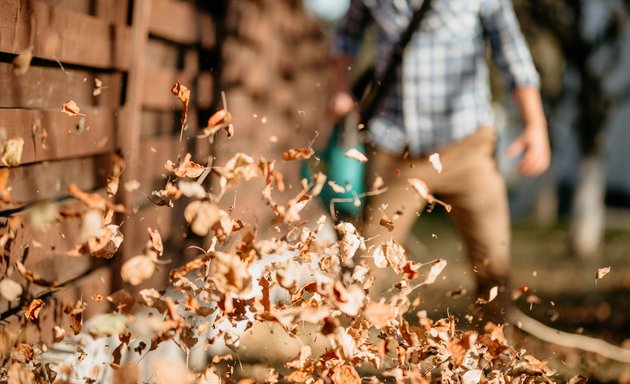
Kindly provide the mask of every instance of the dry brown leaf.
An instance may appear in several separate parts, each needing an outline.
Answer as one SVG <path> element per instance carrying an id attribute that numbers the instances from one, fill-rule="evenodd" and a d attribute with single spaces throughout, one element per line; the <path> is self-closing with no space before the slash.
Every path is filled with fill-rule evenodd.
<path id="1" fill-rule="evenodd" d="M 20 52 L 12 61 L 13 67 L 13 74 L 17 76 L 23 75 L 27 72 L 30 67 L 31 62 L 33 57 L 32 47 L 28 47 Z"/>
<path id="2" fill-rule="evenodd" d="M 361 152 L 355 148 L 350 148 L 352 149 L 347 150 L 344 154 L 345 157 L 353 159 L 358 161 L 362 163 L 368 162 L 368 158 Z"/>
<path id="3" fill-rule="evenodd" d="M 282 153 L 281 158 L 286 161 L 298 160 L 302 160 L 311 158 L 315 153 L 314 148 L 294 148 Z"/>
<path id="4" fill-rule="evenodd" d="M 151 277 L 155 271 L 155 262 L 145 255 L 139 255 L 133 257 L 124 263 L 121 269 L 121 276 L 122 280 L 134 286 L 136 286 L 140 284 Z"/>
<path id="5" fill-rule="evenodd" d="M 447 265 L 447 261 L 443 259 L 439 259 L 435 261 L 434 261 L 432 266 L 423 283 L 424 285 L 433 284 L 436 280 L 437 278 Z"/>
<path id="6" fill-rule="evenodd" d="M 430 155 L 428 159 L 438 174 L 442 172 L 443 170 L 443 166 L 441 162 L 439 153 L 432 153 L 434 154 Z"/>
<path id="7" fill-rule="evenodd" d="M 355 368 L 349 365 L 344 365 L 334 370 L 335 371 L 331 377 L 333 384 L 361 384 L 361 379 Z"/>
<path id="8" fill-rule="evenodd" d="M 148 226 L 147 230 L 149 234 L 149 239 L 148 248 L 152 249 L 156 252 L 158 256 L 162 255 L 164 251 L 163 243 L 159 232 L 157 229 L 153 229 L 149 227 Z"/>
<path id="9" fill-rule="evenodd" d="M 171 87 L 171 93 L 177 97 L 181 101 L 183 109 L 182 115 L 180 121 L 182 125 L 186 123 L 187 119 L 189 102 L 190 100 L 190 91 L 187 87 L 183 85 L 178 81 Z"/>
<path id="10" fill-rule="evenodd" d="M 11 350 L 10 356 L 13 361 L 19 363 L 26 364 L 32 361 L 35 355 L 35 353 L 31 345 L 24 343 L 20 343 Z"/>
<path id="11" fill-rule="evenodd" d="M 498 291 L 499 287 L 497 286 L 495 286 L 491 288 L 489 292 L 489 297 L 487 302 L 490 302 L 494 300 L 497 296 L 498 295 Z"/>
<path id="12" fill-rule="evenodd" d="M 65 336 L 65 329 L 59 326 L 55 325 L 53 328 L 53 338 L 54 342 L 59 342 L 63 340 Z"/>
<path id="13" fill-rule="evenodd" d="M 67 100 L 62 106 L 61 112 L 65 113 L 69 116 L 87 116 L 84 114 L 80 113 L 80 109 L 74 100 Z"/>
<path id="14" fill-rule="evenodd" d="M 176 164 L 171 161 L 172 160 L 167 160 L 165 167 L 166 170 L 173 173 L 179 177 L 198 178 L 206 169 L 205 167 L 192 161 L 191 160 L 192 155 L 188 152 L 183 159 Z"/>
<path id="15" fill-rule="evenodd" d="M 40 299 L 33 299 L 25 309 L 25 317 L 29 320 L 33 321 L 37 319 L 39 316 L 40 312 L 44 305 L 44 302 Z"/>
<path id="16" fill-rule="evenodd" d="M 13 280 L 8 278 L 5 278 L 0 281 L 0 295 L 6 299 L 6 300 L 11 301 L 18 299 L 22 295 L 23 291 L 22 286 Z"/>
<path id="17" fill-rule="evenodd" d="M 120 178 L 125 168 L 125 161 L 123 155 L 119 153 L 115 153 L 111 155 L 113 166 L 112 176 L 108 177 L 107 192 L 108 196 L 113 197 L 117 192 L 119 188 Z"/>
<path id="18" fill-rule="evenodd" d="M 606 267 L 602 268 L 599 268 L 596 274 L 596 280 L 600 279 L 604 277 L 611 271 L 611 267 Z"/>
<path id="19" fill-rule="evenodd" d="M 328 182 L 328 184 L 335 193 L 344 193 L 346 192 L 345 188 L 339 185 L 333 181 L 332 180 Z"/>
<path id="20" fill-rule="evenodd" d="M 232 124 L 232 115 L 229 111 L 227 105 L 227 100 L 224 91 L 221 92 L 223 104 L 223 109 L 216 112 L 210 117 L 207 123 L 207 127 L 203 128 L 203 135 L 200 137 L 209 137 L 212 139 L 213 136 L 218 130 L 223 129 L 227 132 L 227 137 L 230 138 L 234 135 L 234 128 Z"/>
<path id="21" fill-rule="evenodd" d="M 204 236 L 208 235 L 210 231 L 221 219 L 229 216 L 215 204 L 205 201 L 193 201 L 184 209 L 184 216 L 186 220 L 190 225 L 193 232 L 200 236 Z"/>
<path id="22" fill-rule="evenodd" d="M 107 87 L 104 87 L 102 82 L 100 79 L 96 78 L 94 78 L 94 83 L 93 96 L 97 96 L 101 94 L 103 89 L 107 89 Z"/>
<path id="23" fill-rule="evenodd" d="M 9 169 L 5 168 L 0 168 L 0 206 L 3 204 L 7 204 L 11 202 L 11 196 L 10 191 L 8 188 L 8 182 L 10 173 Z"/>
<path id="24" fill-rule="evenodd" d="M 24 143 L 24 139 L 20 137 L 15 137 L 17 138 L 10 139 L 3 142 L 1 148 L 1 154 L 0 161 L 2 165 L 9 167 L 13 167 L 18 165 L 21 163 L 23 151 Z"/>
<path id="25" fill-rule="evenodd" d="M 389 324 L 389 321 L 394 318 L 394 312 L 391 307 L 391 306 L 383 302 L 373 302 L 368 303 L 363 312 L 364 315 L 369 322 L 378 329 L 386 328 Z"/>
<path id="26" fill-rule="evenodd" d="M 181 384 L 193 384 L 195 381 L 195 375 L 188 369 L 184 363 L 179 360 L 173 360 L 169 361 L 161 360 L 156 360 L 151 363 L 152 377 L 152 383 L 157 384 L 172 384 L 176 383 Z"/>

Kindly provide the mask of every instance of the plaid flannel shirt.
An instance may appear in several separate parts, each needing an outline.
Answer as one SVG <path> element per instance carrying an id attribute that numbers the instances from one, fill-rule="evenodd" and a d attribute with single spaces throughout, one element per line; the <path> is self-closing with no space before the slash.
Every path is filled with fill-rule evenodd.
<path id="1" fill-rule="evenodd" d="M 388 93 L 368 126 L 374 145 L 395 153 L 401 153 L 407 147 L 412 155 L 424 154 L 471 135 L 480 125 L 494 125 L 485 48 L 490 46 L 493 59 L 502 74 L 509 89 L 525 85 L 539 87 L 539 79 L 520 29 L 510 0 L 433 0 L 431 8 L 406 48 L 402 63 L 398 69 L 397 80 Z M 371 20 L 375 23 L 377 44 L 376 73 L 383 73 L 392 47 L 399 39 L 422 0 L 352 0 L 349 11 L 337 26 L 333 53 L 353 56 L 357 54 L 364 29 Z"/>

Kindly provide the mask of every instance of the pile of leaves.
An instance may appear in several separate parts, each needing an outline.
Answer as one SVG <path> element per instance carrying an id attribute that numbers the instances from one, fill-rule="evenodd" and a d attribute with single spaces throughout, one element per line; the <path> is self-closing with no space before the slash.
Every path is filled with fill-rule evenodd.
<path id="1" fill-rule="evenodd" d="M 109 366 L 124 373 L 132 355 L 137 361 L 167 340 L 172 340 L 186 353 L 203 341 L 206 347 L 221 340 L 235 355 L 214 358 L 203 370 L 195 372 L 185 367 L 154 370 L 152 382 L 205 383 L 234 383 L 231 361 L 238 355 L 240 338 L 220 325 L 246 323 L 246 329 L 263 322 L 279 324 L 289 336 L 299 337 L 305 322 L 317 327 L 329 345 L 323 354 L 314 355 L 309 346 L 304 346 L 297 357 L 280 367 L 266 366 L 261 382 L 360 384 L 361 367 L 371 367 L 379 372 L 373 383 L 384 379 L 401 383 L 510 383 L 552 382 L 553 371 L 534 357 L 511 347 L 503 334 L 503 327 L 489 323 L 485 333 L 457 331 L 454 317 L 433 320 L 410 299 L 410 293 L 417 288 L 434 282 L 446 265 L 442 259 L 421 263 L 410 260 L 403 246 L 392 240 L 381 243 L 366 240 L 351 223 L 341 222 L 334 225 L 339 240 L 326 240 L 322 233 L 330 218 L 323 216 L 311 225 L 302 218 L 303 210 L 316 199 L 326 181 L 326 175 L 319 173 L 301 183 L 301 189 L 288 201 L 278 201 L 274 194 L 285 189 L 283 177 L 276 169 L 276 161 L 238 153 L 223 165 L 209 167 L 193 162 L 189 153 L 164 165 L 172 175 L 163 190 L 154 191 L 153 198 L 165 209 L 171 209 L 176 201 L 186 196 L 185 219 L 191 231 L 205 239 L 199 256 L 169 272 L 169 290 L 178 292 L 177 296 L 155 288 L 143 289 L 136 296 L 123 290 L 106 297 L 116 309 L 111 313 L 101 315 L 90 329 L 83 329 L 82 314 L 87 304 L 81 300 L 66 310 L 75 333 L 87 331 L 95 337 L 114 337 L 118 341 Z M 83 204 L 82 219 L 91 228 L 71 253 L 79 257 L 113 258 L 121 244 L 122 235 L 117 224 L 112 223 L 113 213 L 125 209 L 100 195 L 86 193 L 73 186 L 70 192 Z M 70 365 L 53 366 L 40 360 L 46 346 L 18 343 L 12 346 L 0 372 L 0 383 L 68 382 L 73 373 Z M 245 222 L 222 208 L 219 203 L 229 189 L 260 177 L 266 182 L 260 196 L 276 216 L 271 224 L 278 229 L 276 237 L 259 239 L 255 225 Z M 121 271 L 122 279 L 135 287 L 152 277 L 162 260 L 164 248 L 158 231 L 149 227 L 147 242 L 142 253 L 125 262 Z M 400 278 L 390 295 L 373 299 L 368 293 L 374 281 L 373 270 L 391 268 Z M 229 112 L 224 108 L 211 118 L 206 131 L 215 134 L 224 128 L 230 137 L 234 133 Z M 268 263 L 262 274 L 254 276 L 251 271 L 252 264 L 278 254 L 292 254 L 290 261 Z M 301 148 L 284 152 L 283 161 L 313 157 L 313 150 Z M 35 321 L 44 301 L 34 298 L 21 315 Z M 409 180 L 412 188 L 429 201 L 436 202 L 422 180 Z M 118 158 L 110 183 L 110 192 L 115 193 L 124 166 Z M 31 283 L 45 285 L 50 284 L 18 264 L 15 268 Z M 281 288 L 288 293 L 290 300 L 274 300 L 270 292 Z M 218 187 L 211 191 L 203 184 L 210 172 Z M 63 328 L 56 327 L 52 330 L 58 342 L 66 337 Z M 0 332 L 0 346 L 10 344 L 10 334 Z M 304 270 L 308 271 L 309 282 L 299 285 Z M 136 314 L 141 310 L 151 312 L 147 318 Z M 174 93 L 188 96 L 179 85 Z M 393 221 L 383 219 L 381 225 L 391 226 Z M 255 379 L 242 379 L 238 383 L 254 383 Z M 300 273 L 294 263 L 301 263 Z"/>

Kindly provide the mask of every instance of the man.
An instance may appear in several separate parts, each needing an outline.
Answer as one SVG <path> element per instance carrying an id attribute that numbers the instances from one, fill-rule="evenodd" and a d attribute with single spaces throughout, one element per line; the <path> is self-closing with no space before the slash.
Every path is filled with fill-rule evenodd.
<path id="1" fill-rule="evenodd" d="M 515 17 L 510 0 L 433 0 L 428 13 L 406 48 L 397 73 L 397 79 L 368 124 L 370 176 L 380 175 L 388 188 L 386 192 L 373 198 L 367 203 L 363 233 L 367 238 L 376 237 L 381 241 L 392 239 L 402 243 L 426 203 L 409 187 L 408 178 L 418 178 L 425 181 L 432 193 L 438 194 L 453 207 L 450 213 L 460 233 L 476 279 L 478 297 L 487 300 L 492 287 L 499 286 L 499 297 L 483 307 L 478 320 L 502 323 L 505 319 L 505 309 L 509 302 L 508 288 L 510 227 L 506 187 L 495 162 L 496 135 L 492 128 L 493 120 L 486 53 L 489 46 L 492 57 L 517 105 L 524 125 L 522 134 L 507 150 L 508 156 L 523 155 L 517 170 L 524 176 L 535 176 L 545 171 L 551 161 L 546 121 L 539 92 L 539 78 Z M 353 0 L 347 14 L 337 27 L 334 48 L 336 94 L 333 99 L 332 110 L 337 117 L 351 112 L 355 105 L 348 88 L 349 69 L 358 50 L 364 28 L 370 21 L 375 25 L 377 50 L 376 65 L 377 74 L 384 70 L 393 45 L 400 37 L 421 0 Z M 440 155 L 443 171 L 439 174 L 427 159 L 433 152 Z M 383 214 L 395 219 L 392 233 L 378 224 Z"/>

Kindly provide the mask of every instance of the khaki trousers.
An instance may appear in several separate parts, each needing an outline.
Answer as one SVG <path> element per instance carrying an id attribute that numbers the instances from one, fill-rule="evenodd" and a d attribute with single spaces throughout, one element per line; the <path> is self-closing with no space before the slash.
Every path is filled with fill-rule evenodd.
<path id="1" fill-rule="evenodd" d="M 477 297 L 488 299 L 490 288 L 500 286 L 500 294 L 492 303 L 480 307 L 483 314 L 479 315 L 480 319 L 502 323 L 509 300 L 507 289 L 510 259 L 510 221 L 505 183 L 497 167 L 495 158 L 496 134 L 490 127 L 481 127 L 474 134 L 463 140 L 436 151 L 440 155 L 443 171 L 438 174 L 426 156 L 408 158 L 392 155 L 372 147 L 368 149 L 369 165 L 367 185 L 371 185 L 371 180 L 376 174 L 382 177 L 387 187 L 387 191 L 370 199 L 367 203 L 363 225 L 363 235 L 367 238 L 377 237 L 374 242 L 386 241 L 392 238 L 404 245 L 407 235 L 427 203 L 409 186 L 407 178 L 419 178 L 427 184 L 431 193 L 437 195 L 445 202 L 452 205 L 451 215 L 462 239 L 468 259 L 473 269 L 477 285 Z M 391 218 L 397 216 L 392 233 L 379 224 L 383 211 Z"/>

